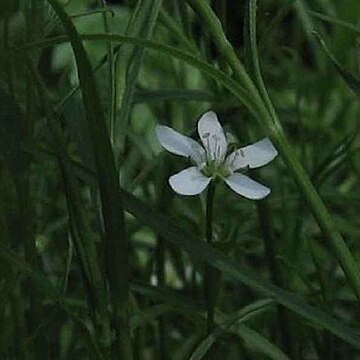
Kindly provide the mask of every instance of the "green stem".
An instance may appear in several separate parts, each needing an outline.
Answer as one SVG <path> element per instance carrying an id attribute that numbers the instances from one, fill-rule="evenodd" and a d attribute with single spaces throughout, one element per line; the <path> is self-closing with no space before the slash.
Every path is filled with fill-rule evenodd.
<path id="1" fill-rule="evenodd" d="M 110 139 L 113 144 L 114 140 L 115 115 L 116 91 L 116 87 L 115 66 L 115 62 L 113 45 L 110 39 L 107 43 L 108 72 L 109 80 L 108 78 L 109 86 L 109 96 L 110 100 L 108 108 L 108 114 L 109 120 L 108 124 L 110 131 Z M 108 19 L 108 15 L 107 12 L 111 10 L 107 8 L 106 0 L 98 0 L 99 4 L 102 8 L 102 12 L 103 24 L 106 35 L 110 33 L 110 27 Z"/>
<path id="2" fill-rule="evenodd" d="M 205 272 L 205 301 L 207 313 L 207 336 L 211 333 L 214 327 L 215 294 L 216 288 L 214 282 L 214 268 L 210 265 L 206 263 Z M 213 243 L 213 232 L 212 228 L 213 216 L 213 201 L 215 193 L 215 183 L 211 182 L 208 189 L 206 201 L 205 230 L 206 241 L 209 245 Z"/>
<path id="3" fill-rule="evenodd" d="M 276 260 L 276 255 L 278 251 L 278 245 L 276 242 L 275 235 L 272 230 L 273 228 L 270 213 L 271 215 L 271 210 L 267 201 L 265 200 L 258 203 L 258 212 L 264 244 L 266 260 L 272 282 L 277 286 L 284 288 L 285 283 L 282 270 L 277 261 Z M 279 305 L 276 312 L 277 319 L 277 323 L 273 330 L 275 330 L 277 339 L 281 344 L 284 351 L 293 359 L 297 359 L 296 345 L 293 326 L 291 322 L 291 313 L 285 308 Z"/>
<path id="4" fill-rule="evenodd" d="M 164 288 L 166 284 L 165 283 L 165 241 L 160 235 L 157 239 L 156 260 L 157 268 L 156 270 L 159 288 Z M 158 321 L 159 339 L 159 360 L 164 360 L 168 359 L 168 340 L 167 333 L 168 329 L 167 322 L 165 316 L 160 316 Z"/>

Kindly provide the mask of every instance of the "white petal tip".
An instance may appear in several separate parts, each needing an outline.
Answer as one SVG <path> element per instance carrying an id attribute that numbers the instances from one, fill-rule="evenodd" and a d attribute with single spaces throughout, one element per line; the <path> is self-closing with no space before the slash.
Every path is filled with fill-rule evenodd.
<path id="1" fill-rule="evenodd" d="M 218 121 L 217 115 L 213 110 L 212 112 L 211 110 L 206 112 L 200 117 L 199 122 L 200 124 L 209 123 L 216 123 L 217 128 L 220 124 Z"/>
<path id="2" fill-rule="evenodd" d="M 267 147 L 270 154 L 271 153 L 272 160 L 278 155 L 278 151 L 277 150 L 269 138 L 267 138 L 263 139 L 263 140 Z"/>
<path id="3" fill-rule="evenodd" d="M 256 197 L 253 198 L 253 200 L 261 200 L 267 197 L 271 192 L 271 191 L 268 187 L 265 191 L 265 188 L 264 191 Z"/>
<path id="4" fill-rule="evenodd" d="M 272 191 L 268 188 L 266 188 L 259 191 L 255 192 L 257 193 L 252 193 L 252 194 L 235 191 L 235 192 L 244 197 L 250 200 L 260 201 L 261 200 L 265 199 L 271 192 Z"/>
<path id="5" fill-rule="evenodd" d="M 270 194 L 271 190 L 270 189 L 245 175 L 237 173 L 235 173 L 224 180 L 230 188 L 238 194 L 248 199 L 253 200 L 259 200 L 263 199 Z"/>
<path id="6" fill-rule="evenodd" d="M 201 116 L 210 117 L 217 117 L 216 113 L 213 111 L 211 110 L 206 112 Z"/>
<path id="7" fill-rule="evenodd" d="M 169 184 L 173 191 L 180 195 L 187 196 L 194 196 L 199 194 L 200 193 L 196 193 L 185 191 L 187 190 L 179 189 L 179 188 L 176 181 L 173 180 L 171 176 L 169 179 Z"/>

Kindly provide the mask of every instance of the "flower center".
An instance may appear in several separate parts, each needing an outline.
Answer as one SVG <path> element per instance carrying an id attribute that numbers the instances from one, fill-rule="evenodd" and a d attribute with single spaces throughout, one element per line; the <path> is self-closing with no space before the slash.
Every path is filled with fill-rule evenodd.
<path id="1" fill-rule="evenodd" d="M 223 178 L 228 177 L 231 173 L 230 168 L 224 164 L 226 163 L 220 163 L 214 159 L 207 159 L 207 160 L 202 169 L 201 170 L 205 176 L 210 177 L 215 179 L 218 178 Z"/>

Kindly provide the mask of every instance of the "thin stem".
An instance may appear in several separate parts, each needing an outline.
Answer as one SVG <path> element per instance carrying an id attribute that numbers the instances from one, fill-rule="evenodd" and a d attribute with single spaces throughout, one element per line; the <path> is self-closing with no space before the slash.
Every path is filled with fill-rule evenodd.
<path id="1" fill-rule="evenodd" d="M 116 86 L 115 65 L 114 50 L 112 42 L 109 40 L 107 44 L 108 71 L 108 75 L 109 79 L 108 78 L 109 90 L 109 97 L 110 99 L 108 107 L 108 114 L 109 120 L 108 124 L 110 131 L 110 138 L 112 145 L 114 141 L 115 118 Z M 99 0 L 100 4 L 102 7 L 102 13 L 104 29 L 106 34 L 110 34 L 110 27 L 107 14 L 108 11 L 113 11 L 111 9 L 107 9 L 107 5 L 106 0 Z"/>
<path id="2" fill-rule="evenodd" d="M 166 255 L 166 244 L 164 239 L 160 235 L 157 237 L 156 258 L 156 274 L 158 282 L 158 287 L 161 289 L 165 288 L 166 284 L 166 273 L 165 269 Z M 168 171 L 166 163 L 162 159 L 161 163 L 161 167 L 162 171 L 159 173 L 159 177 L 157 179 L 157 187 L 158 209 L 165 213 L 171 201 L 171 196 L 168 190 L 163 185 L 166 180 L 166 175 Z M 170 357 L 169 349 L 168 330 L 168 324 L 167 320 L 165 316 L 161 316 L 158 318 L 159 344 L 159 351 L 158 360 L 168 360 Z"/>
<path id="3" fill-rule="evenodd" d="M 166 284 L 165 281 L 165 242 L 163 238 L 159 236 L 157 239 L 156 260 L 156 266 L 157 264 L 156 272 L 158 283 L 159 288 L 164 288 Z M 164 360 L 168 359 L 168 328 L 166 318 L 165 316 L 160 316 L 158 320 L 159 340 L 159 360 Z"/>
<path id="4" fill-rule="evenodd" d="M 264 243 L 266 260 L 270 275 L 272 280 L 275 285 L 283 288 L 285 286 L 281 267 L 276 260 L 277 249 L 278 247 L 272 230 L 271 217 L 271 213 L 268 202 L 266 200 L 258 203 L 258 212 Z M 296 348 L 293 333 L 293 328 L 291 325 L 291 313 L 280 305 L 278 305 L 276 314 L 277 318 L 277 323 L 275 329 L 277 340 L 281 343 L 282 349 L 294 359 L 297 358 Z"/>
<path id="5" fill-rule="evenodd" d="M 214 327 L 214 317 L 215 301 L 215 297 L 216 287 L 214 283 L 214 269 L 211 265 L 207 264 L 205 268 L 205 301 L 207 313 L 207 336 L 211 333 Z M 215 193 L 215 183 L 211 182 L 208 189 L 206 201 L 205 230 L 206 241 L 209 245 L 213 243 L 213 231 L 212 227 L 213 217 L 213 201 Z"/>

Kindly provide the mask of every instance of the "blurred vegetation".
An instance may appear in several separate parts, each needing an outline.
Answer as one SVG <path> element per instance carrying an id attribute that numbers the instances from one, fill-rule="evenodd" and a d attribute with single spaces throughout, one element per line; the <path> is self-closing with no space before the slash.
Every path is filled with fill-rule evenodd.
<path id="1" fill-rule="evenodd" d="M 0 359 L 323 359 L 360 359 L 359 291 L 360 287 L 360 191 L 359 121 L 360 117 L 360 2 L 356 0 L 244 0 L 131 0 L 125 1 L 85 0 L 1 0 L 0 4 Z M 205 196 L 183 197 L 172 192 L 167 178 L 184 167 L 188 160 L 161 151 L 153 129 L 160 123 L 196 138 L 196 121 L 207 109 L 215 110 L 233 144 L 240 147 L 269 135 L 281 154 L 272 164 L 253 174 L 273 190 L 266 200 L 251 203 L 220 184 L 214 202 L 213 246 L 204 243 Z M 217 267 L 217 288 L 216 328 L 207 337 L 203 281 L 204 262 Z M 239 60 L 250 77 L 242 76 Z"/>

